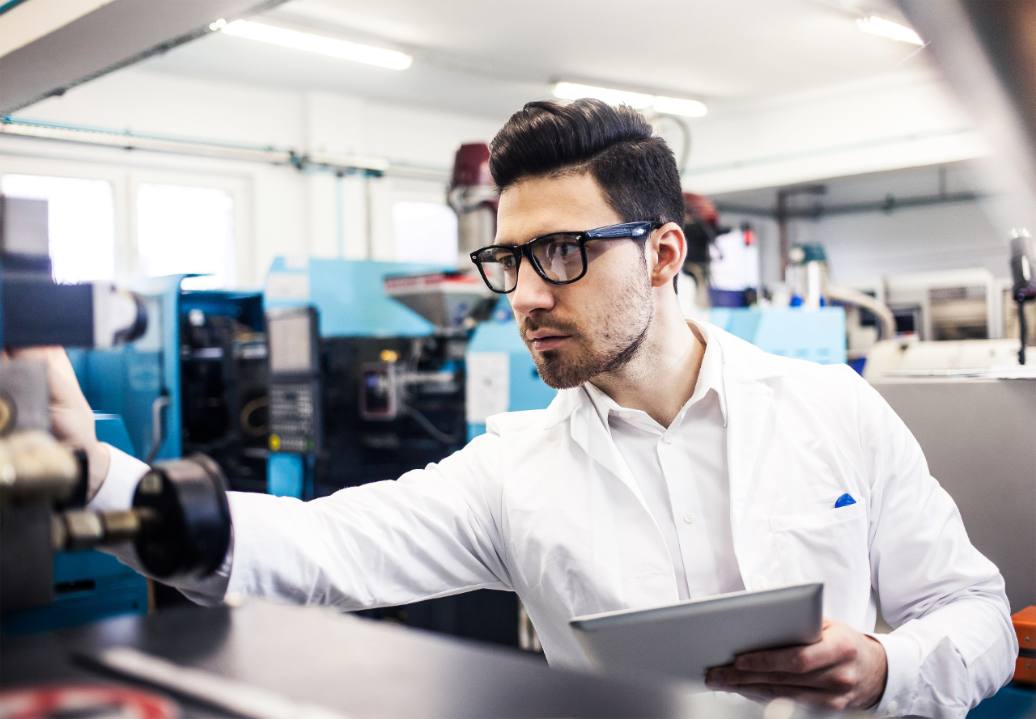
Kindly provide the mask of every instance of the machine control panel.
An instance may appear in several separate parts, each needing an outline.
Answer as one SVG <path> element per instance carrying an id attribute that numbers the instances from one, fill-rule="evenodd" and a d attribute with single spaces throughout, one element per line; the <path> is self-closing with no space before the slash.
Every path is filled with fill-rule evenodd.
<path id="1" fill-rule="evenodd" d="M 319 383 L 315 381 L 275 381 L 270 385 L 270 450 L 283 452 L 310 453 L 319 450 L 320 419 L 319 404 L 320 400 Z"/>
<path id="2" fill-rule="evenodd" d="M 268 342 L 268 355 L 270 367 L 270 449 L 275 452 L 290 452 L 304 454 L 319 452 L 322 448 L 322 395 L 320 381 L 318 316 L 315 307 L 306 306 L 267 312 Z"/>

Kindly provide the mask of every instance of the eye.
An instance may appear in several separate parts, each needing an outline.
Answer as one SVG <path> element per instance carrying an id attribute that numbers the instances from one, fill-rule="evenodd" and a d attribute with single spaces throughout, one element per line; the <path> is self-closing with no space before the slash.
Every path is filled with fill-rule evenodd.
<path id="1" fill-rule="evenodd" d="M 485 263 L 492 263 L 499 264 L 504 270 L 509 270 L 515 268 L 516 260 L 514 254 L 507 250 L 500 248 L 489 248 L 481 254 L 481 261 Z"/>
<path id="2" fill-rule="evenodd" d="M 570 240 L 557 240 L 550 243 L 547 247 L 547 255 L 550 260 L 568 260 L 579 253 L 579 244 Z"/>

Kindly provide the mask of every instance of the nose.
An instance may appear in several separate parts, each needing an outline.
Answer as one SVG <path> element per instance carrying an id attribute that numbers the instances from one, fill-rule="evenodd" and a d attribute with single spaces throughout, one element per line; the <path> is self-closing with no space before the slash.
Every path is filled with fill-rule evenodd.
<path id="1" fill-rule="evenodd" d="M 524 258 L 519 267 L 517 285 L 514 291 L 508 295 L 513 311 L 520 316 L 527 315 L 537 310 L 551 311 L 555 302 L 553 286 L 546 282 L 535 270 L 528 258 Z"/>

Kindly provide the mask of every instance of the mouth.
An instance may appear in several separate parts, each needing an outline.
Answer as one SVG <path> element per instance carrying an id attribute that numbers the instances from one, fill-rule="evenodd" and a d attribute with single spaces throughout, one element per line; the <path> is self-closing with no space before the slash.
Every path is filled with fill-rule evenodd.
<path id="1" fill-rule="evenodd" d="M 538 334 L 528 338 L 531 347 L 538 351 L 545 351 L 557 348 L 572 337 L 569 335 L 547 334 Z"/>

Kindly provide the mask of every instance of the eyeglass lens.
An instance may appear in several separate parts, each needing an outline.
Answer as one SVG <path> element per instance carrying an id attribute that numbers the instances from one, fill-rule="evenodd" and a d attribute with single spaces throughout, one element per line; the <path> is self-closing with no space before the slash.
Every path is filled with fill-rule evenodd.
<path id="1" fill-rule="evenodd" d="M 531 253 L 543 275 L 549 280 L 557 282 L 566 282 L 578 278 L 585 270 L 583 256 L 577 234 L 556 234 L 533 241 L 530 245 Z M 491 288 L 498 291 L 510 291 L 517 285 L 518 255 L 514 248 L 492 247 L 482 252 L 478 258 L 487 281 Z"/>

